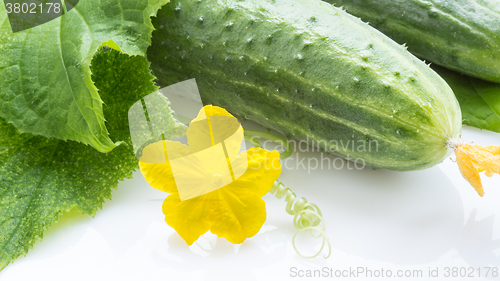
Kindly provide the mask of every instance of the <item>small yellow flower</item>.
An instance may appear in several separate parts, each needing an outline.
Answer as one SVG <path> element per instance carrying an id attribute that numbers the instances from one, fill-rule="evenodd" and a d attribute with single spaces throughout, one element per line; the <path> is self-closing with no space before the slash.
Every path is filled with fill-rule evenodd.
<path id="1" fill-rule="evenodd" d="M 456 152 L 456 158 L 460 171 L 463 176 L 475 189 L 481 197 L 485 195 L 479 172 L 485 172 L 485 175 L 490 177 L 496 174 L 500 174 L 500 146 L 488 146 L 484 147 L 477 145 L 464 144 L 457 147 Z"/>
<path id="2" fill-rule="evenodd" d="M 150 185 L 164 192 L 171 193 L 163 203 L 163 211 L 167 224 L 174 228 L 181 237 L 190 245 L 209 230 L 213 233 L 233 243 L 238 244 L 258 233 L 266 219 L 265 202 L 261 197 L 268 193 L 281 172 L 280 156 L 278 152 L 252 148 L 247 151 L 239 152 L 243 136 L 243 130 L 235 118 L 225 110 L 219 107 L 209 105 L 204 107 L 191 123 L 187 131 L 188 145 L 170 141 L 157 142 L 145 147 L 139 163 L 141 172 Z"/>

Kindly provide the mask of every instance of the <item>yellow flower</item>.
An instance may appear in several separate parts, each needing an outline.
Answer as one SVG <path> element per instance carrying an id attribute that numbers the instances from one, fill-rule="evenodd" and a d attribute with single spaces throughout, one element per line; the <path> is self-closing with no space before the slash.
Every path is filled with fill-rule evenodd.
<path id="1" fill-rule="evenodd" d="M 488 146 L 484 147 L 477 145 L 464 144 L 456 147 L 456 158 L 460 171 L 463 176 L 475 189 L 481 197 L 485 195 L 479 172 L 485 172 L 485 175 L 490 177 L 496 174 L 500 174 L 500 146 Z"/>
<path id="2" fill-rule="evenodd" d="M 266 219 L 265 202 L 261 197 L 268 193 L 281 172 L 280 156 L 278 152 L 252 148 L 247 151 L 239 152 L 243 136 L 243 130 L 235 118 L 222 108 L 208 105 L 204 107 L 191 123 L 187 132 L 188 146 L 179 142 L 165 141 L 154 143 L 144 148 L 140 162 L 140 169 L 148 183 L 155 188 L 171 194 L 166 199 L 163 204 L 163 211 L 167 224 L 174 228 L 181 237 L 190 245 L 209 230 L 216 235 L 236 244 L 241 243 L 246 239 L 257 234 Z"/>

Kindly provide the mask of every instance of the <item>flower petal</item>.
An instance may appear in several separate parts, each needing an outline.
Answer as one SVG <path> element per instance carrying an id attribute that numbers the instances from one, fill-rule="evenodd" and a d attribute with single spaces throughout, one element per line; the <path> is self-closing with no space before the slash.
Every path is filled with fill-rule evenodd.
<path id="1" fill-rule="evenodd" d="M 486 176 L 492 176 L 495 174 L 500 174 L 500 146 L 488 146 L 484 147 L 477 145 L 464 144 L 456 148 L 456 157 L 459 168 L 463 176 L 476 190 L 480 196 L 484 196 L 484 192 L 479 173 L 484 171 Z"/>
<path id="2" fill-rule="evenodd" d="M 245 189 L 238 190 L 238 193 L 234 193 L 233 190 L 223 188 L 214 192 L 210 213 L 210 231 L 220 237 L 224 237 L 233 244 L 243 243 L 245 239 L 253 236 L 258 233 L 266 219 L 266 212 L 265 203 L 263 199 L 251 192 Z"/>
<path id="3" fill-rule="evenodd" d="M 177 187 L 181 200 L 185 200 L 202 195 L 223 187 L 232 182 L 232 178 L 228 164 L 222 146 L 220 144 L 181 158 L 171 160 L 170 163 Z"/>
<path id="4" fill-rule="evenodd" d="M 244 161 L 248 161 L 248 167 L 244 174 L 229 185 L 224 187 L 223 189 L 231 189 L 231 192 L 235 193 L 239 193 L 241 189 L 245 189 L 259 197 L 261 197 L 268 193 L 279 176 L 282 170 L 281 163 L 279 162 L 280 156 L 279 152 L 275 151 L 270 151 L 259 148 L 250 148 L 248 151 L 240 153 L 236 161 L 232 165 L 233 172 L 241 169 L 240 167 L 246 165 Z"/>
<path id="5" fill-rule="evenodd" d="M 140 170 L 146 180 L 151 186 L 164 192 L 173 193 L 177 192 L 177 189 L 170 164 L 166 158 L 171 159 L 176 159 L 190 154 L 189 147 L 178 142 L 166 141 L 161 141 L 149 145 L 144 148 L 139 163 Z M 166 148 L 168 153 L 164 153 Z"/>
<path id="6" fill-rule="evenodd" d="M 198 115 L 192 122 L 203 120 L 207 118 L 207 116 L 227 116 L 234 117 L 225 109 L 217 106 L 207 105 L 205 106 L 204 106 L 202 110 L 199 111 Z"/>
<path id="7" fill-rule="evenodd" d="M 166 222 L 177 231 L 189 246 L 209 229 L 212 233 L 225 238 L 232 243 L 238 244 L 258 233 L 266 219 L 265 202 L 261 197 L 269 191 L 281 172 L 281 166 L 278 152 L 252 148 L 248 152 L 241 153 L 239 159 L 247 158 L 249 168 L 242 176 L 235 181 L 213 192 L 187 200 L 181 201 L 178 194 L 172 194 L 165 201 L 163 207 Z M 242 165 L 244 161 L 240 160 L 238 164 Z"/>
<path id="8" fill-rule="evenodd" d="M 177 233 L 181 236 L 188 245 L 192 245 L 200 236 L 208 231 L 210 227 L 209 217 L 211 201 L 210 196 L 206 195 L 183 201 L 180 201 L 179 194 L 171 194 L 166 199 L 163 204 L 162 208 L 165 215 L 165 220 L 169 226 L 175 229 Z"/>
<path id="9" fill-rule="evenodd" d="M 227 155 L 226 157 L 233 159 L 237 157 L 243 140 L 243 129 L 236 118 L 229 114 L 226 110 L 216 106 L 207 105 L 199 112 L 198 117 L 191 122 L 186 132 L 188 143 L 192 150 L 196 152 L 206 149 L 216 144 L 223 143 Z"/>
<path id="10" fill-rule="evenodd" d="M 475 168 L 470 157 L 467 153 L 462 153 L 462 149 L 457 149 L 456 160 L 460 171 L 462 175 L 474 188 L 481 197 L 485 195 L 482 185 L 480 176 L 478 172 Z"/>

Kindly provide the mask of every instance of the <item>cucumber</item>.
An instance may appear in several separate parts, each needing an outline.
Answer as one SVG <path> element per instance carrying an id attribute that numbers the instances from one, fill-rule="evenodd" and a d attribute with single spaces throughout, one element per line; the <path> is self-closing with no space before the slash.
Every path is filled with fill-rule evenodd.
<path id="1" fill-rule="evenodd" d="M 494 82 L 500 82 L 500 0 L 404 0 L 327 0 L 325 1 L 345 8 L 347 12 L 359 17 L 399 43 L 407 43 L 409 51 L 420 57 L 447 68 L 473 76 Z"/>
<path id="2" fill-rule="evenodd" d="M 289 139 L 303 140 L 326 151 L 365 163 L 371 167 L 405 171 L 430 167 L 442 161 L 450 151 L 446 143 L 461 133 L 461 115 L 459 105 L 450 88 L 433 70 L 383 34 L 347 13 L 324 2 L 312 0 L 173 0 L 161 9 L 153 22 L 156 29 L 147 55 L 160 85 L 166 86 L 195 77 L 204 103 L 221 106 L 239 117 L 251 120 L 282 133 Z"/>

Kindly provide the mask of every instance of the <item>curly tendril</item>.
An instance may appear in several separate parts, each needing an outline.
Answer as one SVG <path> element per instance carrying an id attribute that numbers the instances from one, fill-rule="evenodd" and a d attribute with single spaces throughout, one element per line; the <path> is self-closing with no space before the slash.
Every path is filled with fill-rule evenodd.
<path id="1" fill-rule="evenodd" d="M 319 208 L 316 204 L 307 202 L 306 198 L 302 197 L 298 199 L 295 193 L 288 188 L 285 188 L 284 184 L 276 180 L 269 193 L 273 194 L 278 199 L 285 197 L 285 201 L 287 202 L 286 208 L 286 212 L 291 215 L 294 215 L 294 227 L 298 230 L 292 238 L 292 242 L 294 249 L 298 255 L 304 258 L 313 258 L 319 255 L 323 251 L 326 242 L 328 248 L 328 255 L 323 256 L 325 259 L 329 257 L 331 253 L 331 245 L 325 233 L 325 223 L 322 217 L 322 214 Z M 295 240 L 298 234 L 305 231 L 310 231 L 310 235 L 315 238 L 323 237 L 322 245 L 316 254 L 309 256 L 304 255 L 297 249 Z M 319 235 L 314 235 L 314 231 L 318 231 Z"/>
<path id="2" fill-rule="evenodd" d="M 331 254 L 331 245 L 325 233 L 325 223 L 320 210 L 316 204 L 308 202 L 306 198 L 302 197 L 298 199 L 295 193 L 290 188 L 285 188 L 284 184 L 277 180 L 276 180 L 270 192 L 272 194 L 278 199 L 285 197 L 286 204 L 286 212 L 291 215 L 294 215 L 293 225 L 297 230 L 292 239 L 292 244 L 296 252 L 300 257 L 307 258 L 313 258 L 322 253 L 326 243 L 328 247 L 328 255 L 323 256 L 326 260 Z M 281 144 L 286 146 L 286 150 L 280 153 L 280 159 L 285 159 L 291 155 L 294 150 L 288 141 L 282 138 L 270 133 L 254 130 L 245 129 L 245 139 L 258 148 L 262 148 L 261 143 L 255 138 L 262 138 L 282 143 Z M 310 231 L 310 235 L 314 238 L 318 238 L 322 237 L 322 243 L 320 249 L 316 254 L 309 256 L 304 255 L 297 249 L 295 240 L 297 235 L 306 231 Z M 315 230 L 319 233 L 317 235 L 313 234 Z"/>

